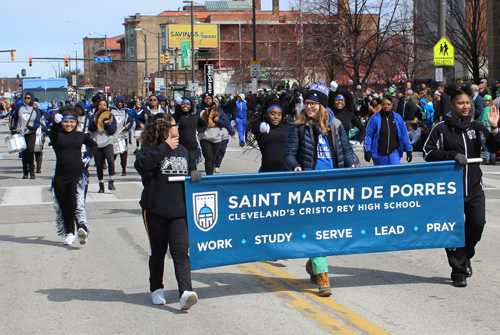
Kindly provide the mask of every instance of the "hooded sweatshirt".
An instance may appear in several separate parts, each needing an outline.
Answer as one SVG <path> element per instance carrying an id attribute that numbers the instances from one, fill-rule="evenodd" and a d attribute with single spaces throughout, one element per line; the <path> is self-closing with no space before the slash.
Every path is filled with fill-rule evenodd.
<path id="1" fill-rule="evenodd" d="M 127 125 L 127 129 L 131 129 L 133 122 L 133 121 L 125 106 L 126 106 L 126 101 L 124 97 L 122 96 L 118 96 L 115 101 L 115 106 L 111 111 L 116 120 L 116 124 L 117 128 L 116 132 L 117 134 L 121 132 L 121 135 L 124 135 L 125 129 L 122 132 L 122 129 Z M 120 109 L 116 106 L 118 102 L 122 102 L 123 105 L 121 109 Z"/>
<path id="2" fill-rule="evenodd" d="M 486 140 L 486 147 L 494 149 L 495 153 L 500 148 L 500 133 L 494 134 L 488 131 L 486 127 L 479 122 L 474 121 L 472 112 L 462 120 L 453 118 L 451 111 L 444 117 L 444 121 L 440 122 L 432 129 L 424 146 L 424 160 L 429 161 L 454 160 L 457 154 L 462 154 L 469 158 L 477 158 L 481 157 L 481 140 L 483 136 Z M 464 188 L 464 196 L 468 196 L 477 192 L 482 192 L 482 185 L 481 183 L 482 173 L 479 162 L 472 164 L 468 164 L 463 168 Z"/>
<path id="3" fill-rule="evenodd" d="M 20 129 L 17 133 L 24 134 L 30 134 L 35 132 L 41 125 L 41 117 L 42 113 L 38 108 L 33 106 L 35 99 L 35 94 L 30 91 L 24 95 L 30 95 L 31 99 L 28 104 L 24 103 L 19 105 L 16 109 L 12 115 L 13 120 L 12 125 L 14 129 Z"/>

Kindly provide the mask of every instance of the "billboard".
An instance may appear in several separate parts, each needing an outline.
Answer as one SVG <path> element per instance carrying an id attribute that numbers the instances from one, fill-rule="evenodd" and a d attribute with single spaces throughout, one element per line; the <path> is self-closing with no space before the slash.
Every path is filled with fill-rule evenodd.
<path id="1" fill-rule="evenodd" d="M 218 25 L 194 25 L 194 48 L 218 48 Z M 191 25 L 173 25 L 169 25 L 168 46 L 170 48 L 181 48 L 181 42 L 191 42 Z"/>

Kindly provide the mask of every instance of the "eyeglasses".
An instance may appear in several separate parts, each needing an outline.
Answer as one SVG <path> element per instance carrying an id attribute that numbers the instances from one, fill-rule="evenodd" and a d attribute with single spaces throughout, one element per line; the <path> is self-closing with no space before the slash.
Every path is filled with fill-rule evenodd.
<path id="1" fill-rule="evenodd" d="M 319 102 L 305 102 L 304 105 L 307 106 L 311 106 L 311 107 L 315 106 L 319 104 Z"/>
<path id="2" fill-rule="evenodd" d="M 25 97 L 25 100 L 31 100 L 31 97 Z"/>
<path id="3" fill-rule="evenodd" d="M 171 125 L 171 127 L 174 127 L 179 128 L 179 124 L 175 124 Z"/>
<path id="4" fill-rule="evenodd" d="M 155 99 L 154 99 L 150 99 L 150 101 L 159 101 Z"/>

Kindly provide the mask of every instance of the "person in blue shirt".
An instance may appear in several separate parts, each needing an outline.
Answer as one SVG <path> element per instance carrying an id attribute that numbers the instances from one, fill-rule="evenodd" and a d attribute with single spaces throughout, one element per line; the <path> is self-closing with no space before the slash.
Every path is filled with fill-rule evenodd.
<path id="1" fill-rule="evenodd" d="M 422 118 L 422 121 L 426 124 L 431 128 L 432 128 L 434 116 L 434 111 L 435 113 L 433 106 L 425 99 L 421 99 L 419 103 L 419 104 L 418 108 Z"/>
<path id="2" fill-rule="evenodd" d="M 305 107 L 300 113 L 297 120 L 291 127 L 288 133 L 284 150 L 283 159 L 287 168 L 294 171 L 315 170 L 320 170 L 349 167 L 354 167 L 354 157 L 348 137 L 342 124 L 339 120 L 334 118 L 333 112 L 327 108 L 330 89 L 322 83 L 313 84 L 305 96 Z M 306 264 L 306 271 L 310 276 L 312 283 L 318 283 L 319 295 L 326 298 L 332 294 L 330 287 L 326 257 L 311 257 Z"/>
<path id="3" fill-rule="evenodd" d="M 245 139 L 245 131 L 247 123 L 247 102 L 243 99 L 245 99 L 245 95 L 241 93 L 238 97 L 238 101 L 236 101 L 236 124 L 238 131 L 239 139 L 239 143 L 240 147 L 244 147 Z"/>

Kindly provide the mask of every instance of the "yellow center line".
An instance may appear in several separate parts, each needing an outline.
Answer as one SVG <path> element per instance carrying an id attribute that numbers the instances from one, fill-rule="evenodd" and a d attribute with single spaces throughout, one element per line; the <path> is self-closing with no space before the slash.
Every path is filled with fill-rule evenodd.
<path id="1" fill-rule="evenodd" d="M 257 265 L 263 268 L 266 272 L 270 273 L 279 278 L 286 280 L 291 287 L 299 292 L 301 292 L 316 303 L 324 307 L 355 327 L 369 334 L 378 335 L 388 335 L 390 334 L 377 326 L 366 320 L 364 318 L 336 302 L 332 299 L 318 296 L 316 290 L 312 290 L 310 286 L 295 278 L 280 269 L 277 268 L 266 262 L 258 262 Z"/>
<path id="2" fill-rule="evenodd" d="M 355 335 L 356 333 L 349 329 L 343 324 L 317 307 L 311 304 L 302 298 L 297 294 L 292 292 L 275 280 L 251 264 L 242 264 L 237 266 L 240 270 L 248 275 L 253 279 L 282 298 L 292 306 L 314 321 L 330 333 L 332 334 L 347 335 Z"/>

